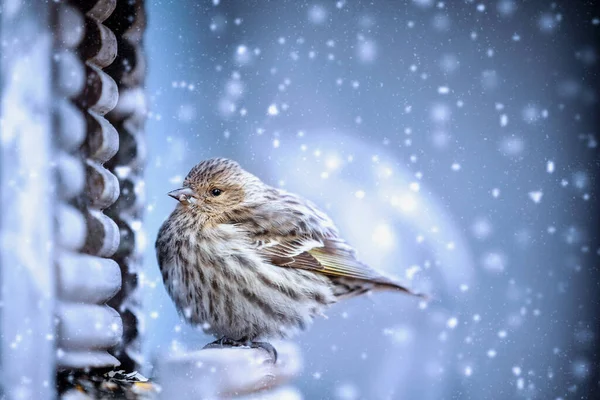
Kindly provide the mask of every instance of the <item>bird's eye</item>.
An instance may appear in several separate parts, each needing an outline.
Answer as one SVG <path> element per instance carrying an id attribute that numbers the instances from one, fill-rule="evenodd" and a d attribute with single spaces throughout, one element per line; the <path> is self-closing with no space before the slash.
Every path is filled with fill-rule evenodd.
<path id="1" fill-rule="evenodd" d="M 213 196 L 218 196 L 222 194 L 222 190 L 217 188 L 215 188 L 211 190 L 212 197 Z"/>

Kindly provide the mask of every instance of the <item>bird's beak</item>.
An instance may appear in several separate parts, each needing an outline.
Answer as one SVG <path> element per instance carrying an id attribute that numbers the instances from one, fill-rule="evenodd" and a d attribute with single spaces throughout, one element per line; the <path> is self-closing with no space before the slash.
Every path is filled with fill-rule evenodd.
<path id="1" fill-rule="evenodd" d="M 181 202 L 190 202 L 190 199 L 192 199 L 195 193 L 194 192 L 191 188 L 187 187 L 184 187 L 168 192 L 168 195 L 173 198 Z"/>

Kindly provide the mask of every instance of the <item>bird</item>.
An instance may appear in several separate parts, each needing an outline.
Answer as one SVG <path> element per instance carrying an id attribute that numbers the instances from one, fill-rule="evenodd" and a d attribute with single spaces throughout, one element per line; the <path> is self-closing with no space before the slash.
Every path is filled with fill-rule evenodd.
<path id="1" fill-rule="evenodd" d="M 200 162 L 191 169 L 180 188 L 169 192 L 170 196 L 179 202 L 160 228 L 155 243 L 157 260 L 166 290 L 184 319 L 218 338 L 204 348 L 239 346 L 267 349 L 273 362 L 277 362 L 277 350 L 266 340 L 289 337 L 304 329 L 334 303 L 373 291 L 392 290 L 423 297 L 360 261 L 355 251 L 340 235 L 331 218 L 310 201 L 300 196 L 266 184 L 232 160 L 224 158 L 212 158 Z"/>

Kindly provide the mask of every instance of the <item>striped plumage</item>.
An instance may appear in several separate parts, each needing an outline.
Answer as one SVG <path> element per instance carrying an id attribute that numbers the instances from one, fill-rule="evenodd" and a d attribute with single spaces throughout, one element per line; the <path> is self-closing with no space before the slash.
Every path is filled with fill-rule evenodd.
<path id="1" fill-rule="evenodd" d="M 202 325 L 208 333 L 242 342 L 254 341 L 260 338 L 283 337 L 304 328 L 330 305 L 340 299 L 361 294 L 373 289 L 395 289 L 410 293 L 407 289 L 385 277 L 358 261 L 352 248 L 342 240 L 330 218 L 309 202 L 297 196 L 266 185 L 231 160 L 218 158 L 204 161 L 193 168 L 185 179 L 183 188 L 169 194 L 180 202 L 160 229 L 156 243 L 157 257 L 166 288 L 181 314 L 191 323 Z"/>

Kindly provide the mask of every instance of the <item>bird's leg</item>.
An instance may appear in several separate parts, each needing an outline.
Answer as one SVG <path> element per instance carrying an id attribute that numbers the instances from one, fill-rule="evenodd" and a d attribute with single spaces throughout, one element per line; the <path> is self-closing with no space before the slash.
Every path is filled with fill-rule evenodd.
<path id="1" fill-rule="evenodd" d="M 224 336 L 204 346 L 203 349 L 221 348 L 230 347 L 242 347 L 246 346 L 252 348 L 260 348 L 266 351 L 271 357 L 273 364 L 277 363 L 278 355 L 277 350 L 270 343 L 266 342 L 256 342 L 248 340 L 245 338 L 238 340 L 231 339 Z"/>
<path id="2" fill-rule="evenodd" d="M 277 351 L 274 346 L 267 342 L 251 342 L 250 345 L 251 348 L 259 348 L 263 349 L 268 352 L 271 357 L 273 364 L 276 364 L 278 358 L 278 354 Z"/>
<path id="3" fill-rule="evenodd" d="M 224 336 L 204 346 L 203 349 L 219 348 L 230 347 L 239 347 L 248 345 L 245 342 L 231 339 Z"/>

